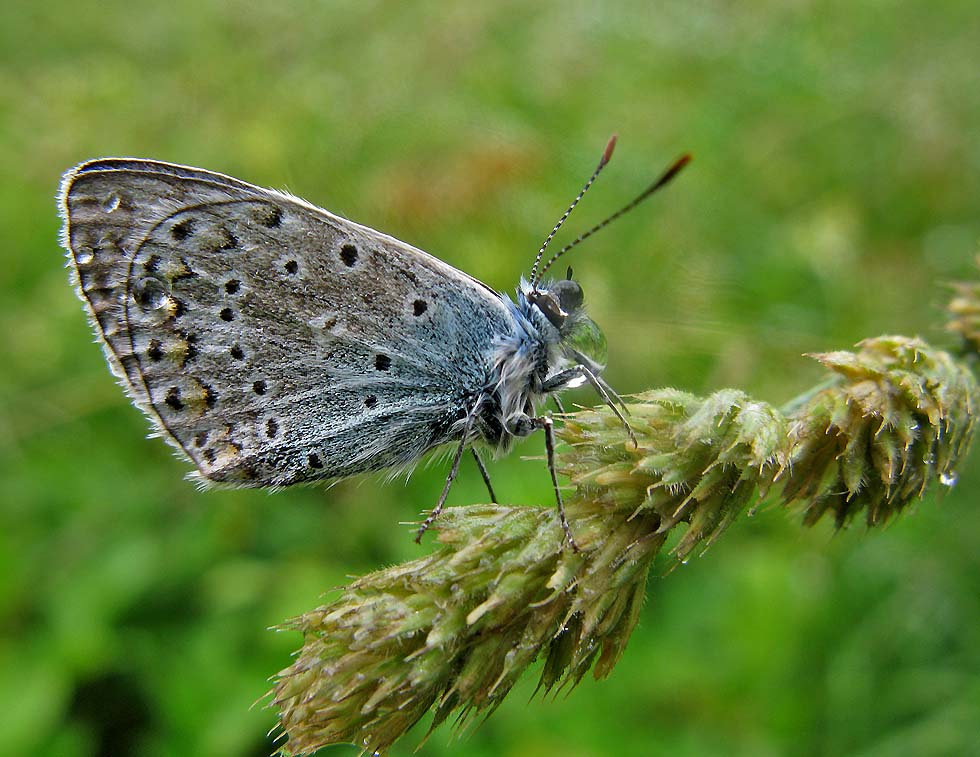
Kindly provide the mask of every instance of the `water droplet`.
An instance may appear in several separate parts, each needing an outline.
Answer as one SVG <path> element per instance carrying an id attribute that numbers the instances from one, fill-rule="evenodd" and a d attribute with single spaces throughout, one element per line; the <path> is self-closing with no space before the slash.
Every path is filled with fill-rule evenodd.
<path id="1" fill-rule="evenodd" d="M 95 251 L 90 245 L 79 245 L 75 251 L 75 258 L 78 265 L 88 265 L 93 262 L 95 255 Z"/>
<path id="2" fill-rule="evenodd" d="M 958 474 L 954 471 L 945 471 L 940 474 L 939 479 L 941 484 L 948 487 L 955 486 L 958 480 Z"/>
<path id="3" fill-rule="evenodd" d="M 137 282 L 133 288 L 133 295 L 137 303 L 145 310 L 157 310 L 167 306 L 169 299 L 169 295 L 166 284 L 160 279 L 156 277 L 144 277 Z"/>
<path id="4" fill-rule="evenodd" d="M 102 207 L 105 213 L 111 213 L 118 209 L 121 204 L 121 200 L 118 194 L 114 193 L 111 193 L 103 199 Z"/>

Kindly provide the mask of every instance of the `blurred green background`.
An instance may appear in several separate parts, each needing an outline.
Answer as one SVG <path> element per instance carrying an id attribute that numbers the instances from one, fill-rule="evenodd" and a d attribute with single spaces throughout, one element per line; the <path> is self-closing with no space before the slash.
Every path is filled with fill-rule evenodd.
<path id="1" fill-rule="evenodd" d="M 445 466 L 421 467 L 408 483 L 373 477 L 270 495 L 259 491 L 200 493 L 184 477 L 190 466 L 172 456 L 112 380 L 64 271 L 54 198 L 61 172 L 90 156 L 133 155 L 197 165 L 283 189 L 418 245 L 500 289 L 512 290 L 544 235 L 593 167 L 610 132 L 621 135 L 614 161 L 568 225 L 577 232 L 628 200 L 682 150 L 695 152 L 696 162 L 669 190 L 577 251 L 571 261 L 610 343 L 609 380 L 621 393 L 668 385 L 701 393 L 733 385 L 780 404 L 822 376 L 804 352 L 847 348 L 862 337 L 900 332 L 951 345 L 941 328 L 942 281 L 972 276 L 980 224 L 980 21 L 975 0 L 848 2 L 485 3 L 175 1 L 154 7 L 125 0 L 15 2 L 0 8 L 0 230 L 0 327 L 0 753 L 58 755 L 266 755 L 275 712 L 254 704 L 301 640 L 268 628 L 321 602 L 321 593 L 360 573 L 423 554 L 400 523 L 434 504 Z M 980 755 L 980 469 L 973 455 L 951 493 L 931 493 L 911 514 L 881 531 L 802 529 L 792 515 L 771 509 L 735 525 L 706 556 L 651 582 L 642 621 L 618 670 L 605 682 L 586 681 L 568 697 L 526 703 L 534 684 L 529 678 L 487 723 L 457 738 L 443 727 L 421 749 L 426 755 Z M 548 504 L 549 484 L 537 437 L 490 469 L 505 502 Z M 449 503 L 469 504 L 486 498 L 476 471 L 466 466 Z M 408 756 L 424 734 L 423 722 L 392 753 Z M 354 756 L 356 748 L 340 745 L 323 753 Z"/>

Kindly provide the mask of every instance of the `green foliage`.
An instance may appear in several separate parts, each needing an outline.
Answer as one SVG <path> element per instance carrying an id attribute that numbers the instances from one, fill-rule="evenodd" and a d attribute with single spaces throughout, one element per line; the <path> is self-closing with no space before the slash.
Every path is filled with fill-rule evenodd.
<path id="1" fill-rule="evenodd" d="M 0 7 L 0 124 L 5 168 L 0 186 L 0 332 L 5 336 L 0 401 L 0 717 L 6 752 L 28 754 L 269 754 L 275 712 L 251 705 L 301 642 L 300 634 L 265 630 L 313 607 L 324 588 L 421 555 L 403 522 L 432 507 L 445 473 L 442 464 L 421 467 L 407 483 L 376 478 L 287 492 L 199 492 L 182 477 L 189 469 L 158 440 L 145 440 L 146 425 L 110 377 L 63 269 L 53 197 L 63 170 L 96 155 L 136 155 L 199 165 L 292 192 L 416 244 L 498 288 L 511 288 L 592 166 L 611 131 L 621 135 L 616 157 L 569 224 L 569 235 L 587 227 L 643 187 L 668 160 L 688 149 L 698 158 L 669 191 L 578 249 L 570 259 L 610 347 L 608 379 L 621 393 L 666 384 L 703 396 L 730 385 L 777 405 L 814 381 L 816 370 L 800 353 L 843 349 L 872 334 L 909 332 L 939 344 L 936 282 L 969 278 L 980 232 L 980 91 L 976 86 L 977 13 L 973 0 L 860 4 L 525 3 L 177 2 L 153 6 L 116 0 L 93 4 L 53 0 Z M 942 500 L 930 495 L 881 533 L 807 531 L 780 514 L 735 521 L 709 555 L 650 582 L 651 598 L 612 677 L 585 683 L 569 697 L 522 706 L 534 683 L 520 681 L 494 718 L 464 737 L 467 754 L 940 754 L 980 752 L 974 722 L 980 699 L 980 517 L 977 463 L 967 464 Z M 548 503 L 550 485 L 534 438 L 490 468 L 499 494 L 510 504 Z M 465 469 L 450 504 L 478 503 L 486 496 L 477 472 Z M 459 752 L 447 728 L 428 739 L 425 754 Z"/>

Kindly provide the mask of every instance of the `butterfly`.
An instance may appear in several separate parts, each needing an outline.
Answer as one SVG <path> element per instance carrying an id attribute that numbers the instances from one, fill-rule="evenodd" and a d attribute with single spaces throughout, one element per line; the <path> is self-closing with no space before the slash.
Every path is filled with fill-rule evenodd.
<path id="1" fill-rule="evenodd" d="M 260 188 L 218 173 L 151 160 L 108 157 L 83 163 L 64 175 L 58 197 L 69 269 L 110 366 L 135 404 L 151 419 L 155 432 L 191 460 L 202 483 L 273 488 L 411 465 L 431 450 L 455 444 L 450 471 L 435 508 L 418 531 L 418 538 L 442 509 L 466 448 L 471 449 L 494 502 L 496 497 L 474 443 L 499 453 L 538 429 L 545 431 L 548 464 L 567 542 L 574 547 L 555 473 L 553 421 L 538 411 L 544 398 L 589 382 L 627 427 L 622 402 L 601 377 L 605 343 L 599 328 L 586 316 L 582 289 L 569 270 L 565 279 L 545 278 L 555 259 L 668 182 L 691 158 L 685 155 L 635 200 L 540 264 L 548 244 L 608 161 L 616 141 L 612 137 L 591 177 L 550 233 L 513 299 L 409 244 L 336 215 L 286 193 Z"/>

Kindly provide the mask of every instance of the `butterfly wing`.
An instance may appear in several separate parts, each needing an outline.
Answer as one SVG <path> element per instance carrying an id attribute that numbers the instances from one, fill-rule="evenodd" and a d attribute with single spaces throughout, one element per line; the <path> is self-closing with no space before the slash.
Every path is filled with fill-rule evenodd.
<path id="1" fill-rule="evenodd" d="M 495 336 L 512 332 L 512 317 L 498 295 L 478 281 L 412 246 L 286 195 L 198 169 L 135 159 L 102 159 L 83 164 L 64 176 L 60 199 L 70 266 L 113 370 L 164 438 L 186 453 L 206 480 L 252 486 L 273 486 L 340 476 L 407 463 L 457 435 L 467 399 L 488 386 Z"/>

